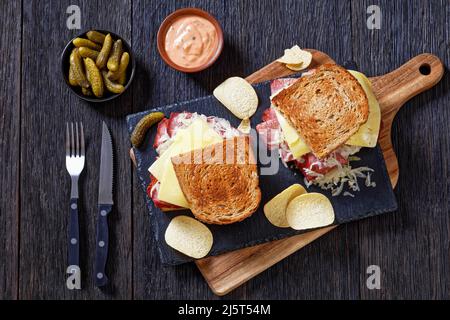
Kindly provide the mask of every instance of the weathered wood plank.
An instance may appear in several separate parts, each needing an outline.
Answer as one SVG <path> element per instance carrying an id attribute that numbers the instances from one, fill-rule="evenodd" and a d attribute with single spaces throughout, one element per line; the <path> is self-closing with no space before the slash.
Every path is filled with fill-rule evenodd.
<path id="1" fill-rule="evenodd" d="M 133 47 L 144 55 L 140 59 L 146 72 L 138 73 L 134 89 L 135 112 L 159 105 L 194 98 L 211 92 L 214 87 L 226 78 L 233 75 L 246 76 L 265 65 L 281 54 L 285 48 L 297 43 L 302 47 L 316 48 L 332 55 L 340 64 L 351 58 L 350 29 L 350 3 L 340 2 L 321 4 L 316 1 L 228 1 L 224 2 L 198 1 L 183 1 L 175 3 L 151 2 L 133 2 Z M 358 280 L 359 261 L 352 258 L 351 252 L 357 250 L 357 228 L 345 226 L 293 255 L 227 296 L 233 298 L 358 298 L 358 287 L 347 285 Z M 226 46 L 219 61 L 210 69 L 192 76 L 179 73 L 167 67 L 159 57 L 156 47 L 156 32 L 163 18 L 177 8 L 187 6 L 200 7 L 212 13 L 222 23 L 226 41 Z M 149 220 L 140 189 L 136 186 L 134 190 L 134 224 L 135 228 L 134 255 L 134 290 L 136 298 L 214 298 L 196 269 L 191 265 L 168 268 L 161 267 L 149 225 Z M 328 38 L 323 35 L 341 33 L 343 38 Z M 309 11 L 315 13 L 310 15 L 300 14 Z M 143 89 L 149 90 L 148 95 Z"/>
<path id="2" fill-rule="evenodd" d="M 91 105 L 83 102 L 69 92 L 60 74 L 59 56 L 66 42 L 80 31 L 66 29 L 66 9 L 72 1 L 24 1 L 23 75 L 22 111 L 21 208 L 20 298 L 89 299 L 132 298 L 132 270 L 131 167 L 125 156 L 129 145 L 123 116 L 132 110 L 132 91 L 128 92 L 116 101 L 98 105 Z M 83 121 L 87 140 L 86 165 L 80 183 L 81 268 L 83 273 L 81 291 L 68 291 L 65 286 L 65 276 L 67 249 L 68 202 L 70 195 L 70 180 L 64 163 L 64 126 L 66 121 Z M 110 257 L 108 270 L 112 285 L 102 291 L 94 287 L 93 280 L 100 146 L 102 119 L 107 123 L 112 134 L 115 147 L 115 205 L 110 217 Z M 85 1 L 77 2 L 81 9 L 83 29 L 99 28 L 113 31 L 131 41 L 131 1 Z"/>
<path id="3" fill-rule="evenodd" d="M 160 265 L 141 191 L 130 177 L 131 170 L 127 155 L 128 143 L 123 115 L 159 105 L 192 98 L 208 93 L 221 81 L 231 75 L 245 76 L 265 65 L 293 43 L 325 51 L 340 64 L 354 57 L 361 70 L 370 75 L 382 74 L 399 66 L 413 56 L 422 52 L 436 53 L 448 65 L 450 61 L 449 41 L 450 5 L 445 1 L 377 1 L 383 12 L 382 30 L 369 32 L 366 27 L 366 9 L 371 1 L 354 1 L 350 4 L 342 1 L 205 1 L 89 1 L 79 2 L 83 17 L 83 28 L 96 27 L 110 29 L 131 40 L 139 61 L 138 72 L 132 90 L 117 101 L 100 106 L 89 106 L 70 94 L 60 77 L 58 59 L 65 42 L 77 33 L 65 28 L 65 10 L 71 1 L 24 1 L 23 34 L 21 159 L 18 148 L 20 104 L 20 56 L 16 54 L 20 45 L 20 1 L 0 2 L 1 59 L 14 60 L 14 67 L 2 67 L 2 92 L 14 92 L 0 97 L 0 193 L 0 256 L 7 262 L 0 264 L 0 299 L 17 297 L 17 229 L 21 209 L 20 298 L 77 298 L 84 299 L 107 298 L 147 298 L 214 298 L 194 264 L 166 269 Z M 400 178 L 397 193 L 400 208 L 397 214 L 378 217 L 340 227 L 270 269 L 226 297 L 236 298 L 449 298 L 449 270 L 449 144 L 450 128 L 447 124 L 450 80 L 447 74 L 438 86 L 411 101 L 399 114 L 393 129 L 393 140 L 400 162 Z M 210 69 L 195 75 L 185 75 L 165 67 L 156 50 L 156 32 L 163 18 L 177 7 L 199 6 L 213 13 L 224 26 L 226 47 L 219 61 Z M 83 292 L 68 292 L 64 287 L 66 250 L 67 203 L 70 183 L 64 166 L 62 129 L 64 121 L 83 120 L 88 138 L 88 163 L 83 180 L 82 238 Z M 115 286 L 113 290 L 101 292 L 92 286 L 92 275 L 100 136 L 100 123 L 104 118 L 110 126 L 117 149 L 116 210 L 111 217 L 113 242 L 110 274 Z M 366 267 L 375 263 L 382 268 L 382 290 L 369 291 L 366 287 Z M 36 75 L 43 75 L 45 81 L 35 81 Z"/>
<path id="4" fill-rule="evenodd" d="M 410 101 L 398 114 L 392 130 L 392 137 L 399 163 L 400 175 L 396 194 L 399 206 L 398 213 L 372 218 L 358 223 L 360 232 L 360 284 L 361 298 L 420 299 L 449 298 L 449 282 L 450 260 L 448 248 L 449 238 L 449 161 L 449 111 L 446 107 L 449 97 L 450 78 L 445 75 L 437 86 Z M 382 12 L 382 24 L 380 30 L 368 30 L 366 26 L 367 8 L 373 1 L 352 1 L 352 9 L 353 51 L 355 60 L 362 71 L 371 76 L 382 74 L 400 65 L 412 57 L 423 52 L 430 52 L 436 54 L 448 65 L 450 60 L 447 46 L 450 39 L 448 34 L 450 5 L 445 1 L 376 1 Z M 365 268 L 373 264 L 381 267 L 381 290 L 367 290 Z"/>
<path id="5" fill-rule="evenodd" d="M 22 14 L 21 1 L 1 1 L 0 6 L 0 53 L 0 63 L 1 67 L 0 80 L 0 125 L 0 234 L 0 300 L 17 298 L 18 288 L 18 247 L 19 236 L 18 232 L 19 220 L 19 194 L 20 136 L 20 74 L 21 52 L 21 20 Z"/>

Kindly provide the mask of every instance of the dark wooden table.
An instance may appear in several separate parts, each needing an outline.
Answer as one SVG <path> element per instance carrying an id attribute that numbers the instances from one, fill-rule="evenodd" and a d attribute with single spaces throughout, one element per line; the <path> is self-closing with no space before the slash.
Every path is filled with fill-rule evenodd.
<path id="1" fill-rule="evenodd" d="M 0 299 L 140 299 L 215 298 L 195 266 L 163 267 L 160 263 L 150 227 L 144 198 L 128 155 L 129 143 L 125 120 L 125 115 L 161 105 L 205 95 L 228 76 L 246 76 L 279 56 L 284 49 L 295 44 L 324 51 L 340 63 L 353 59 L 362 71 L 371 76 L 386 73 L 423 51 L 434 53 L 448 66 L 450 59 L 450 1 L 327 1 L 224 0 L 220 1 L 114 1 L 92 0 L 34 1 L 0 1 L 0 89 Z M 227 298 L 278 299 L 357 299 L 450 298 L 449 215 L 450 169 L 449 80 L 448 72 L 437 86 L 410 101 L 398 114 L 392 133 L 400 167 L 400 178 L 396 191 L 399 207 L 398 212 L 342 226 L 304 248 L 228 295 Z M 131 43 L 138 62 L 133 87 L 118 100 L 102 105 L 91 105 L 81 101 L 69 92 L 61 77 L 59 56 L 66 42 L 80 31 L 66 29 L 67 7 L 72 3 L 81 7 L 82 29 L 108 29 L 121 35 Z M 175 9 L 188 6 L 201 7 L 215 15 L 223 26 L 226 44 L 219 61 L 206 71 L 193 75 L 179 73 L 166 66 L 156 51 L 156 34 L 161 21 Z M 81 246 L 84 290 L 76 292 L 68 291 L 65 286 L 66 238 L 70 181 L 64 163 L 64 126 L 66 121 L 83 121 L 87 138 L 87 164 L 81 180 Z M 94 287 L 92 281 L 101 125 L 103 119 L 110 126 L 116 147 L 115 208 L 111 218 L 111 245 L 109 273 L 114 285 L 103 292 Z M 379 4 L 382 14 L 381 30 L 368 30 L 366 9 L 371 4 Z M 378 265 L 381 269 L 381 290 L 368 290 L 366 284 L 368 265 Z"/>

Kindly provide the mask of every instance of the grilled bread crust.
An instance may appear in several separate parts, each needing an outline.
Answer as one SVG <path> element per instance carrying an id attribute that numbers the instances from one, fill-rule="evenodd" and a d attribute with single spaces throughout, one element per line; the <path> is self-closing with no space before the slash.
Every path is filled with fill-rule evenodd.
<path id="1" fill-rule="evenodd" d="M 347 141 L 352 135 L 356 133 L 361 125 L 367 121 L 369 109 L 368 100 L 363 89 L 359 83 L 346 69 L 334 64 L 326 64 L 321 66 L 311 75 L 302 77 L 292 85 L 283 90 L 272 99 L 273 104 L 297 131 L 318 158 L 323 159 Z"/>
<path id="2" fill-rule="evenodd" d="M 192 213 L 198 220 L 210 224 L 229 224 L 241 221 L 250 216 L 256 211 L 261 200 L 261 194 L 256 163 L 248 136 L 239 136 L 208 147 L 172 157 L 173 166 L 181 188 L 190 206 Z"/>

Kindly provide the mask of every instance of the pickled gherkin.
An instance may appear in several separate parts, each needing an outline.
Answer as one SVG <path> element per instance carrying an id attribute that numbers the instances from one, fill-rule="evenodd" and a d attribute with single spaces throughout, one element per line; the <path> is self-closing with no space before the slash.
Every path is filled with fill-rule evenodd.
<path id="1" fill-rule="evenodd" d="M 120 59 L 122 55 L 123 50 L 122 47 L 122 40 L 118 39 L 116 42 L 115 40 L 112 50 L 111 54 L 107 63 L 107 68 L 111 71 L 115 72 L 119 69 L 119 65 Z"/>
<path id="2" fill-rule="evenodd" d="M 94 30 L 92 30 L 88 32 L 87 33 L 86 35 L 89 40 L 90 40 L 101 45 L 103 45 L 105 39 L 105 35 L 104 34 Z"/>
<path id="3" fill-rule="evenodd" d="M 94 61 L 90 58 L 85 58 L 84 61 L 86 70 L 87 78 L 89 82 L 91 85 L 92 91 L 96 97 L 102 97 L 104 92 L 104 88 L 102 76 Z"/>
<path id="4" fill-rule="evenodd" d="M 69 69 L 69 77 L 68 77 L 70 85 L 73 86 L 77 86 L 79 85 L 75 77 L 75 75 L 74 70 L 72 66 L 70 66 Z"/>
<path id="5" fill-rule="evenodd" d="M 87 88 L 90 86 L 88 81 L 85 75 L 83 65 L 82 59 L 78 51 L 78 49 L 74 49 L 76 50 L 73 50 L 70 56 L 70 66 L 71 66 L 73 70 L 73 74 L 76 81 L 81 87 Z"/>
<path id="6" fill-rule="evenodd" d="M 96 64 L 99 69 L 103 69 L 106 66 L 109 56 L 112 46 L 113 42 L 112 38 L 110 34 L 109 33 L 106 37 L 100 52 L 96 60 Z"/>
<path id="7" fill-rule="evenodd" d="M 86 96 L 92 96 L 93 94 L 91 89 L 89 88 L 82 88 L 82 93 Z"/>
<path id="8" fill-rule="evenodd" d="M 105 34 L 94 30 L 90 30 L 85 34 L 85 38 L 77 37 L 72 42 L 74 46 L 69 58 L 69 66 L 67 70 L 66 78 L 69 85 L 75 87 L 79 86 L 82 90 L 77 90 L 78 94 L 81 91 L 82 95 L 100 98 L 105 95 L 118 95 L 125 91 L 129 73 L 126 72 L 130 63 L 130 53 L 125 51 L 127 47 L 123 40 L 119 38 L 115 39 L 109 34 Z"/>
<path id="9" fill-rule="evenodd" d="M 108 74 L 108 78 L 111 80 L 118 80 L 121 74 L 125 72 L 128 66 L 130 58 L 129 54 L 126 52 L 124 52 L 121 57 L 120 62 L 119 69 L 115 72 L 109 71 Z"/>
<path id="10" fill-rule="evenodd" d="M 97 44 L 90 40 L 81 38 L 77 38 L 73 40 L 73 44 L 77 47 L 79 48 L 82 47 L 86 47 L 97 51 L 101 50 L 101 46 L 98 44 Z"/>
<path id="11" fill-rule="evenodd" d="M 119 77 L 119 79 L 117 81 L 119 84 L 124 85 L 126 84 L 126 72 L 123 72 Z"/>
<path id="12" fill-rule="evenodd" d="M 87 47 L 81 47 L 78 49 L 80 54 L 83 58 L 88 58 L 88 57 L 95 61 L 97 58 L 99 54 L 99 51 L 94 50 Z"/>
<path id="13" fill-rule="evenodd" d="M 102 72 L 104 83 L 108 91 L 112 93 L 118 94 L 122 93 L 125 89 L 123 85 L 112 81 L 107 77 L 107 72 L 103 70 Z"/>
<path id="14" fill-rule="evenodd" d="M 157 123 L 163 118 L 164 118 L 164 114 L 161 112 L 153 112 L 142 118 L 138 123 L 133 131 L 133 132 L 130 139 L 133 146 L 137 148 L 141 145 L 144 140 L 146 134 L 150 127 Z"/>

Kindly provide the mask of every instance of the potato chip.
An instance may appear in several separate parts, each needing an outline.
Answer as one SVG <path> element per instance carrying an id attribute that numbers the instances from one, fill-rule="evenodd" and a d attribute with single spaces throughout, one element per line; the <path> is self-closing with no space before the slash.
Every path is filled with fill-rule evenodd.
<path id="1" fill-rule="evenodd" d="M 265 205 L 263 210 L 266 217 L 270 223 L 278 227 L 285 228 L 290 226 L 286 218 L 286 209 L 290 201 L 296 197 L 307 192 L 300 184 L 294 184 L 284 190 L 269 201 Z"/>
<path id="2" fill-rule="evenodd" d="M 286 49 L 284 55 L 280 58 L 276 60 L 287 65 L 285 66 L 294 71 L 299 71 L 307 68 L 310 64 L 312 60 L 312 54 L 305 50 L 300 49 L 297 44 L 290 49 Z"/>
<path id="3" fill-rule="evenodd" d="M 288 205 L 286 211 L 286 218 L 290 227 L 296 230 L 302 230 L 327 226 L 333 223 L 335 218 L 334 210 L 330 201 L 325 195 L 318 193 L 306 193 L 294 198 Z"/>
<path id="4" fill-rule="evenodd" d="M 287 50 L 286 48 L 284 51 L 284 55 L 278 59 L 276 61 L 287 64 L 298 64 L 302 63 L 302 61 L 299 56 L 298 56 L 296 47 L 298 47 L 299 46 L 295 46 Z"/>
<path id="5" fill-rule="evenodd" d="M 299 49 L 296 53 L 298 57 L 300 57 L 302 65 L 302 68 L 305 69 L 311 64 L 312 60 L 312 55 L 309 51 L 303 50 L 297 47 Z"/>
<path id="6" fill-rule="evenodd" d="M 211 231 L 202 223 L 192 217 L 184 216 L 177 216 L 170 221 L 165 233 L 165 241 L 169 246 L 182 253 L 193 258 L 198 259 L 205 257 L 211 249 L 213 244 L 213 237 Z"/>
<path id="7" fill-rule="evenodd" d="M 303 67 L 303 63 L 299 63 L 301 64 L 286 64 L 285 66 L 289 69 L 295 71 L 300 71 L 304 69 Z"/>
<path id="8" fill-rule="evenodd" d="M 245 134 L 250 134 L 251 128 L 250 118 L 246 118 L 242 120 L 238 127 L 238 130 Z"/>
<path id="9" fill-rule="evenodd" d="M 237 117 L 240 119 L 250 118 L 255 112 L 258 106 L 258 97 L 254 89 L 245 79 L 238 77 L 231 77 L 226 80 L 213 91 L 213 95 L 228 109 Z"/>

